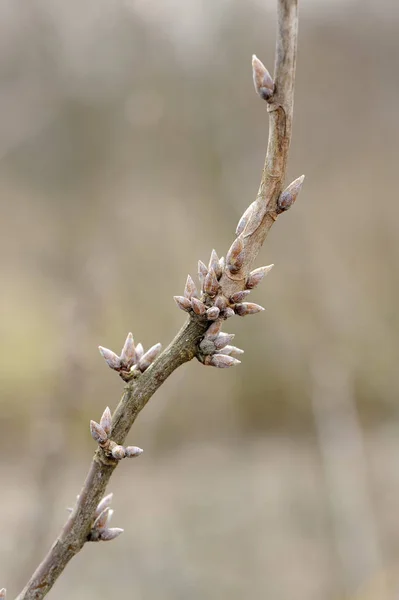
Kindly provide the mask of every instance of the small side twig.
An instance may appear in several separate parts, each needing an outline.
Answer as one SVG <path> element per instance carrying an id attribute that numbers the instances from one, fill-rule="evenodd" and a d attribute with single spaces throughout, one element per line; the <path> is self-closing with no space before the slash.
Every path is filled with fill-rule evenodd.
<path id="1" fill-rule="evenodd" d="M 100 423 L 91 422 L 91 431 L 98 447 L 76 504 L 56 541 L 16 600 L 39 600 L 46 595 L 69 562 L 88 541 L 112 539 L 123 530 L 108 527 L 110 517 L 109 496 L 103 498 L 108 482 L 122 457 L 141 454 L 141 449 L 122 446 L 137 416 L 157 390 L 175 369 L 195 357 L 205 365 L 223 368 L 241 363 L 235 356 L 242 354 L 242 350 L 230 344 L 234 336 L 220 331 L 224 321 L 235 315 L 244 316 L 259 313 L 263 308 L 247 300 L 249 294 L 270 270 L 272 266 L 251 269 L 268 232 L 279 215 L 289 209 L 295 201 L 303 182 L 303 177 L 297 178 L 282 194 L 291 137 L 297 38 L 297 0 L 278 0 L 278 18 L 274 80 L 259 59 L 253 56 L 253 72 L 255 88 L 261 98 L 266 101 L 270 125 L 266 158 L 257 198 L 244 213 L 237 226 L 236 237 L 223 260 L 213 250 L 207 267 L 201 260 L 198 269 L 200 292 L 189 275 L 182 296 L 175 297 L 178 307 L 189 313 L 189 318 L 175 338 L 160 355 L 160 345 L 153 346 L 146 354 L 139 343 L 136 347 L 130 333 L 120 356 L 102 347 L 100 351 L 110 367 L 119 373 L 126 383 L 123 396 L 110 421 L 110 409 L 105 410 Z"/>

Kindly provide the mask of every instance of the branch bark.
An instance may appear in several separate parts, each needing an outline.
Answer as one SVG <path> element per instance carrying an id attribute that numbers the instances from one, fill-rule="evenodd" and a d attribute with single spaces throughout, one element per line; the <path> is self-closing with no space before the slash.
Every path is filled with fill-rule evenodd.
<path id="1" fill-rule="evenodd" d="M 297 38 L 297 0 L 278 0 L 278 17 L 274 82 L 274 91 L 267 101 L 270 124 L 266 158 L 257 198 L 253 204 L 243 231 L 238 235 L 243 245 L 243 259 L 241 267 L 233 273 L 226 266 L 219 281 L 221 293 L 226 299 L 245 289 L 247 279 L 253 263 L 271 227 L 281 212 L 286 209 L 278 205 L 283 186 L 291 137 Z M 95 454 L 76 505 L 55 542 L 16 600 L 39 600 L 48 593 L 69 562 L 82 548 L 89 538 L 95 512 L 118 462 L 109 457 L 100 446 Z M 175 369 L 199 354 L 199 344 L 210 325 L 209 320 L 190 311 L 189 319 L 171 343 L 144 373 L 127 384 L 113 416 L 111 437 L 118 445 L 123 443 L 137 416 L 156 391 Z"/>

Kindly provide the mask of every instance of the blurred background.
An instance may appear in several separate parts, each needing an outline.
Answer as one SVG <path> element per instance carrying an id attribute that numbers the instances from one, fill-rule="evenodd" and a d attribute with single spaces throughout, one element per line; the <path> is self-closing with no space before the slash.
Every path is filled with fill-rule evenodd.
<path id="1" fill-rule="evenodd" d="M 268 310 L 260 316 L 229 320 L 227 329 L 246 352 L 239 368 L 222 371 L 191 362 L 174 373 L 141 414 L 128 441 L 145 449 L 141 459 L 118 467 L 109 490 L 114 492 L 114 524 L 126 530 L 114 544 L 89 545 L 75 558 L 50 594 L 52 598 L 86 600 L 115 595 L 136 600 L 168 599 L 390 600 L 399 598 L 399 318 L 398 314 L 399 260 L 397 169 L 399 154 L 399 6 L 395 0 L 300 0 L 300 32 L 293 137 L 287 183 L 305 172 L 306 180 L 298 202 L 272 229 L 256 266 L 275 262 L 274 270 L 252 296 Z M 11 598 L 18 593 L 58 533 L 81 486 L 95 448 L 88 427 L 90 418 L 99 419 L 106 405 L 115 408 L 123 388 L 121 380 L 108 369 L 96 349 L 99 344 L 119 351 L 129 330 L 147 348 L 159 341 L 166 346 L 186 319 L 171 297 L 182 293 L 187 273 L 195 275 L 198 258 L 207 262 L 212 248 L 225 255 L 239 217 L 256 196 L 267 142 L 267 111 L 252 89 L 251 56 L 255 52 L 272 71 L 274 62 L 275 2 L 228 0 L 69 0 L 0 0 L 0 253 L 1 257 L 0 382 L 0 587 L 7 586 Z"/>

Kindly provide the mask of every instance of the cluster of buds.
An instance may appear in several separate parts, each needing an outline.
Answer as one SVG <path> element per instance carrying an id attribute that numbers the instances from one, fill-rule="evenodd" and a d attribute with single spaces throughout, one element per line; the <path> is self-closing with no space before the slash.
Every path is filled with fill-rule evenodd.
<path id="1" fill-rule="evenodd" d="M 122 528 L 108 527 L 114 511 L 110 507 L 113 496 L 112 492 L 103 498 L 98 505 L 95 512 L 93 525 L 88 537 L 88 541 L 111 541 L 120 535 L 124 531 Z"/>
<path id="2" fill-rule="evenodd" d="M 121 378 L 125 381 L 129 381 L 143 372 L 149 367 L 161 351 L 161 344 L 159 343 L 154 345 L 145 353 L 141 343 L 135 345 L 132 333 L 128 333 L 125 343 L 119 356 L 111 350 L 110 350 L 99 345 L 99 351 L 107 363 L 110 368 L 118 372 Z"/>
<path id="3" fill-rule="evenodd" d="M 1 589 L 0 590 L 0 599 L 5 599 L 6 597 L 6 590 L 7 589 L 3 588 Z"/>
<path id="4" fill-rule="evenodd" d="M 103 450 L 108 457 L 117 460 L 121 460 L 124 458 L 133 458 L 141 455 L 143 451 L 141 448 L 134 446 L 129 446 L 125 447 L 116 443 L 112 440 L 110 438 L 112 426 L 112 418 L 110 410 L 108 406 L 104 411 L 99 424 L 93 420 L 90 421 L 90 430 L 93 438 Z"/>
<path id="5" fill-rule="evenodd" d="M 199 345 L 199 351 L 197 359 L 205 365 L 212 366 L 219 368 L 227 368 L 241 363 L 234 355 L 241 355 L 245 351 L 230 344 L 236 335 L 221 332 L 222 322 L 223 321 L 219 320 L 211 324 Z"/>

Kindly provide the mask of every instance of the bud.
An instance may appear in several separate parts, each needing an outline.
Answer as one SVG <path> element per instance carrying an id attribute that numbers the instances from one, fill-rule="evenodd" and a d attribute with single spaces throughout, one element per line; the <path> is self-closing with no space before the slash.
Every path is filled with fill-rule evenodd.
<path id="1" fill-rule="evenodd" d="M 110 541 L 114 539 L 124 532 L 124 530 L 120 528 L 108 528 L 103 530 L 100 534 L 100 539 L 103 541 Z"/>
<path id="2" fill-rule="evenodd" d="M 111 452 L 113 457 L 118 460 L 125 458 L 126 454 L 125 449 L 124 447 L 120 445 L 117 445 L 113 447 L 112 452 Z"/>
<path id="3" fill-rule="evenodd" d="M 230 356 L 222 354 L 215 354 L 211 356 L 210 355 L 208 364 L 215 367 L 220 368 L 226 368 L 240 364 L 241 361 Z"/>
<path id="4" fill-rule="evenodd" d="M 236 229 L 236 236 L 240 236 L 243 232 L 250 218 L 256 204 L 255 200 L 245 211 L 240 219 Z"/>
<path id="5" fill-rule="evenodd" d="M 125 343 L 121 352 L 120 358 L 121 366 L 126 369 L 129 369 L 134 363 L 136 361 L 135 348 L 133 337 L 132 333 L 129 333 L 126 339 Z"/>
<path id="6" fill-rule="evenodd" d="M 228 302 L 225 296 L 221 295 L 218 295 L 215 300 L 214 305 L 215 306 L 221 311 L 225 309 L 227 306 Z"/>
<path id="7" fill-rule="evenodd" d="M 181 310 L 188 311 L 191 309 L 191 303 L 189 299 L 183 296 L 174 296 L 174 299 L 176 303 Z"/>
<path id="8" fill-rule="evenodd" d="M 219 334 L 221 330 L 222 326 L 222 322 L 220 321 L 216 321 L 210 325 L 205 334 L 205 337 L 211 340 L 215 340 L 216 338 Z"/>
<path id="9" fill-rule="evenodd" d="M 143 452 L 143 449 L 140 448 L 135 446 L 129 446 L 125 448 L 125 454 L 127 458 L 132 458 L 140 456 Z"/>
<path id="10" fill-rule="evenodd" d="M 235 313 L 240 316 L 252 315 L 265 310 L 263 307 L 257 304 L 253 303 L 243 303 L 239 304 L 235 304 Z"/>
<path id="11" fill-rule="evenodd" d="M 227 345 L 220 350 L 220 353 L 226 355 L 236 354 L 237 355 L 243 354 L 244 352 L 243 350 L 237 347 L 229 345 Z"/>
<path id="12" fill-rule="evenodd" d="M 235 314 L 234 310 L 230 307 L 228 307 L 224 310 L 223 315 L 225 319 L 227 319 L 235 315 Z"/>
<path id="13" fill-rule="evenodd" d="M 270 74 L 266 68 L 260 60 L 254 54 L 252 57 L 252 64 L 253 78 L 255 89 L 259 96 L 266 101 L 270 101 L 271 96 L 273 95 L 275 86 L 272 78 Z"/>
<path id="14" fill-rule="evenodd" d="M 100 425 L 105 432 L 108 438 L 109 434 L 110 436 L 112 425 L 112 416 L 109 407 L 106 407 L 100 421 Z"/>
<path id="15" fill-rule="evenodd" d="M 90 424 L 90 428 L 91 434 L 93 438 L 98 444 L 103 444 L 106 440 L 107 442 L 108 437 L 106 433 L 102 427 L 98 423 L 91 419 Z"/>
<path id="16" fill-rule="evenodd" d="M 198 277 L 201 284 L 201 286 L 202 286 L 206 276 L 207 276 L 208 272 L 208 270 L 205 264 L 200 260 L 198 262 Z"/>
<path id="17" fill-rule="evenodd" d="M 249 295 L 250 291 L 251 290 L 244 290 L 234 293 L 230 298 L 231 302 L 235 303 L 240 302 L 241 302 Z"/>
<path id="18" fill-rule="evenodd" d="M 280 196 L 277 203 L 280 212 L 288 210 L 296 200 L 298 195 L 301 190 L 305 176 L 302 175 L 291 183 L 283 192 Z"/>
<path id="19" fill-rule="evenodd" d="M 140 343 L 138 343 L 136 347 L 136 358 L 137 362 L 141 359 L 144 353 L 144 349 L 142 344 Z"/>
<path id="20" fill-rule="evenodd" d="M 109 520 L 109 514 L 111 509 L 107 506 L 97 517 L 95 520 L 92 528 L 95 529 L 101 529 L 105 528 Z"/>
<path id="21" fill-rule="evenodd" d="M 218 278 L 219 280 L 222 275 L 222 268 L 221 270 L 219 259 L 217 254 L 215 250 L 213 248 L 211 255 L 209 263 L 208 271 L 212 271 L 212 268 L 215 273 L 217 280 Z"/>
<path id="22" fill-rule="evenodd" d="M 154 361 L 157 356 L 161 350 L 162 347 L 160 343 L 156 343 L 158 344 L 153 345 L 143 356 L 140 360 L 139 364 L 139 368 L 142 372 L 146 370 Z"/>
<path id="23" fill-rule="evenodd" d="M 272 264 L 267 266 L 261 267 L 254 270 L 250 273 L 248 278 L 246 282 L 246 288 L 250 290 L 256 287 L 271 270 L 275 264 Z"/>
<path id="24" fill-rule="evenodd" d="M 204 280 L 203 289 L 205 293 L 212 297 L 216 296 L 217 293 L 220 287 L 216 276 L 214 271 L 212 270 L 208 272 L 208 273 Z"/>
<path id="25" fill-rule="evenodd" d="M 231 273 L 236 273 L 240 270 L 243 265 L 244 259 L 244 243 L 242 237 L 237 237 L 234 241 L 229 250 L 226 257 L 226 263 L 228 268 Z"/>
<path id="26" fill-rule="evenodd" d="M 191 297 L 191 305 L 193 309 L 194 313 L 200 316 L 204 315 L 206 311 L 206 307 L 204 303 L 197 299 L 198 298 L 193 297 L 192 299 Z"/>
<path id="27" fill-rule="evenodd" d="M 112 351 L 106 348 L 99 346 L 99 350 L 101 354 L 107 363 L 110 368 L 115 370 L 119 370 L 121 366 L 121 362 L 119 356 L 117 355 Z"/>
<path id="28" fill-rule="evenodd" d="M 213 321 L 214 321 L 219 317 L 220 311 L 218 307 L 214 306 L 213 306 L 206 311 L 207 319 Z"/>
<path id="29" fill-rule="evenodd" d="M 188 275 L 187 278 L 184 292 L 184 296 L 190 300 L 193 296 L 197 297 L 198 296 L 196 287 L 194 282 L 190 275 Z"/>
<path id="30" fill-rule="evenodd" d="M 235 336 L 235 334 L 230 334 L 222 332 L 221 332 L 213 342 L 216 350 L 220 350 L 227 345 L 231 343 Z"/>
<path id="31" fill-rule="evenodd" d="M 97 517 L 102 513 L 105 508 L 109 507 L 112 502 L 113 495 L 114 494 L 110 493 L 103 498 L 98 505 L 95 512 L 95 517 Z"/>

